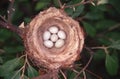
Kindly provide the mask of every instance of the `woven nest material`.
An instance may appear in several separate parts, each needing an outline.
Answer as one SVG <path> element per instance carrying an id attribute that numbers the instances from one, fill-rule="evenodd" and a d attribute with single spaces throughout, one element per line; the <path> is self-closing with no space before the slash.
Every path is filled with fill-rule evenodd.
<path id="1" fill-rule="evenodd" d="M 32 59 L 33 63 L 35 63 L 36 66 L 41 67 L 41 66 L 46 68 L 49 69 L 54 69 L 70 67 L 76 60 L 80 55 L 80 53 L 83 47 L 84 41 L 84 37 L 82 28 L 78 25 L 80 24 L 74 20 L 66 14 L 63 10 L 57 9 L 53 7 L 50 8 L 44 11 L 39 13 L 30 23 L 25 29 L 26 30 L 24 38 L 26 40 L 24 41 L 26 49 L 26 53 L 27 53 L 30 59 Z M 43 44 L 43 40 L 42 38 L 43 32 L 47 30 L 51 25 L 55 25 L 59 28 L 65 31 L 67 37 L 65 41 L 65 45 L 63 47 L 59 48 L 54 48 L 56 47 L 50 48 L 46 48 Z"/>

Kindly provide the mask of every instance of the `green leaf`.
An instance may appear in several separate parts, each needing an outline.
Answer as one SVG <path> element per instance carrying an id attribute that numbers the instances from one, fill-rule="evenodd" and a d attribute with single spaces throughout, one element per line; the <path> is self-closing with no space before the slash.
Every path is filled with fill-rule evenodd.
<path id="1" fill-rule="evenodd" d="M 101 11 L 98 7 L 94 6 L 90 6 L 90 11 L 86 13 L 87 14 L 83 17 L 90 20 L 97 20 L 104 19 L 104 15 L 103 11 Z"/>
<path id="2" fill-rule="evenodd" d="M 116 75 L 118 71 L 119 63 L 118 62 L 118 58 L 115 58 L 118 56 L 111 56 L 108 54 L 107 53 L 106 58 L 105 65 L 108 73 L 113 76 L 114 75 Z"/>
<path id="3" fill-rule="evenodd" d="M 65 10 L 68 15 L 74 18 L 78 17 L 83 11 L 84 9 L 84 5 L 80 5 L 80 6 L 70 8 L 66 8 Z M 81 0 L 72 0 L 74 1 L 70 1 L 67 5 L 71 5 L 81 2 Z M 74 8 L 74 9 L 73 10 L 73 8 Z"/>
<path id="4" fill-rule="evenodd" d="M 30 79 L 25 75 L 24 75 L 24 79 Z"/>
<path id="5" fill-rule="evenodd" d="M 74 79 L 74 78 L 76 75 L 76 73 L 71 71 L 68 71 L 68 75 L 67 73 L 68 79 Z"/>
<path id="6" fill-rule="evenodd" d="M 15 58 L 15 59 L 10 60 L 3 64 L 0 68 L 0 76 L 5 76 L 5 75 L 10 73 L 11 72 L 15 70 L 15 68 L 17 68 L 18 67 L 20 63 L 20 59 L 19 58 Z"/>
<path id="7" fill-rule="evenodd" d="M 120 39 L 119 34 L 120 36 L 119 31 L 112 31 L 107 33 L 106 32 L 106 36 L 109 38 L 112 38 L 112 40 L 119 40 Z"/>
<path id="8" fill-rule="evenodd" d="M 60 7 L 58 0 L 53 0 L 53 2 L 56 7 Z"/>
<path id="9" fill-rule="evenodd" d="M 99 0 L 97 4 L 99 5 L 102 4 L 106 4 L 110 2 L 107 0 Z"/>
<path id="10" fill-rule="evenodd" d="M 93 58 L 95 61 L 99 61 L 103 59 L 105 59 L 106 54 L 105 53 L 103 50 L 99 50 L 95 52 Z"/>
<path id="11" fill-rule="evenodd" d="M 39 1 L 36 5 L 35 10 L 38 11 L 41 9 L 42 9 L 48 5 L 49 1 L 45 2 L 47 1 Z"/>
<path id="12" fill-rule="evenodd" d="M 4 48 L 5 52 L 8 53 L 16 53 L 21 52 L 25 49 L 24 48 L 23 46 L 12 47 L 14 46 L 8 47 L 9 46 L 5 47 Z"/>
<path id="13" fill-rule="evenodd" d="M 96 40 L 98 40 L 100 44 L 105 45 L 107 46 L 111 44 L 111 42 L 104 38 L 101 38 L 101 37 Z"/>
<path id="14" fill-rule="evenodd" d="M 3 60 L 1 56 L 0 59 L 0 63 L 3 63 Z"/>
<path id="15" fill-rule="evenodd" d="M 108 47 L 120 50 L 120 40 L 116 41 L 115 41 Z"/>
<path id="16" fill-rule="evenodd" d="M 27 69 L 28 77 L 30 77 L 30 78 L 38 76 L 39 74 L 30 64 Z"/>
<path id="17" fill-rule="evenodd" d="M 111 27 L 112 26 L 113 26 L 117 23 L 115 21 L 111 20 L 104 20 L 106 19 L 102 20 L 96 23 L 96 29 L 101 30 L 105 30 Z"/>
<path id="18" fill-rule="evenodd" d="M 24 18 L 24 22 L 27 23 L 29 23 L 31 20 L 31 18 Z"/>
<path id="19" fill-rule="evenodd" d="M 109 3 L 112 4 L 112 5 L 115 9 L 116 10 L 120 13 L 120 5 L 119 7 L 120 0 L 109 0 Z"/>
<path id="20" fill-rule="evenodd" d="M 18 69 L 18 71 L 14 71 L 8 74 L 5 74 L 7 75 L 3 78 L 6 79 L 20 79 L 21 75 L 19 71 Z"/>
<path id="21" fill-rule="evenodd" d="M 66 8 L 65 11 L 69 16 L 72 16 L 73 12 L 74 12 L 72 8 Z"/>
<path id="22" fill-rule="evenodd" d="M 13 33 L 5 29 L 1 29 L 0 27 L 0 41 L 4 41 L 3 42 L 11 37 L 12 34 Z"/>
<path id="23" fill-rule="evenodd" d="M 74 13 L 72 15 L 73 18 L 75 18 L 79 16 L 83 11 L 84 9 L 84 5 L 79 5 L 81 6 L 76 7 Z"/>
<path id="24" fill-rule="evenodd" d="M 85 22 L 83 22 L 84 27 L 86 31 L 89 36 L 94 37 L 96 33 L 96 29 L 90 24 Z"/>

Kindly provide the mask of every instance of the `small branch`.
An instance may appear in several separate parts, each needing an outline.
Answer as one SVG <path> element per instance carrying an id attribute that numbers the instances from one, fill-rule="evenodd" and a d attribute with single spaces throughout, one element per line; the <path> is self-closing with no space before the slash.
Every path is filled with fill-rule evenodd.
<path id="1" fill-rule="evenodd" d="M 14 4 L 14 0 L 9 0 L 10 2 L 7 13 L 8 13 L 8 22 L 11 22 L 11 20 L 14 10 L 13 6 Z"/>
<path id="2" fill-rule="evenodd" d="M 62 70 L 60 70 L 61 74 L 63 75 L 64 79 L 67 79 L 66 75 L 64 74 Z"/>
<path id="3" fill-rule="evenodd" d="M 115 29 L 120 28 L 120 23 L 117 24 L 109 28 L 108 31 L 111 31 Z"/>
<path id="4" fill-rule="evenodd" d="M 85 70 L 85 71 L 98 78 L 98 79 L 102 79 L 102 77 L 98 76 L 98 75 L 88 70 Z"/>
<path id="5" fill-rule="evenodd" d="M 93 0 L 87 0 L 89 1 L 82 0 L 81 2 L 76 4 L 65 6 L 63 7 L 66 8 L 70 8 L 78 6 L 82 4 L 85 5 L 83 4 L 87 4 L 92 3 Z"/>
<path id="6" fill-rule="evenodd" d="M 60 8 L 62 8 L 62 4 L 60 0 L 58 0 L 58 1 Z"/>
<path id="7" fill-rule="evenodd" d="M 25 56 L 24 66 L 23 64 L 22 70 L 22 74 L 20 78 L 20 79 L 24 79 L 24 75 L 27 63 L 27 53 Z"/>
<path id="8" fill-rule="evenodd" d="M 93 47 L 90 49 L 103 49 L 107 55 L 108 54 L 109 54 L 108 48 L 110 47 L 101 46 L 103 47 Z"/>
<path id="9" fill-rule="evenodd" d="M 21 36 L 21 30 L 11 24 L 8 22 L 5 19 L 1 18 L 2 20 L 0 20 L 0 27 L 6 28 L 6 29 L 10 30 L 18 34 L 19 35 Z M 3 20 L 3 21 L 2 21 Z"/>
<path id="10" fill-rule="evenodd" d="M 87 79 L 85 71 L 83 71 L 83 73 L 84 79 Z"/>
<path id="11" fill-rule="evenodd" d="M 90 48 L 86 47 L 84 48 L 89 51 L 91 55 L 89 60 L 82 70 L 78 73 L 74 79 L 77 79 L 80 74 L 84 71 L 85 71 L 85 70 L 89 65 L 92 60 L 93 56 L 93 52 L 94 53 Z"/>

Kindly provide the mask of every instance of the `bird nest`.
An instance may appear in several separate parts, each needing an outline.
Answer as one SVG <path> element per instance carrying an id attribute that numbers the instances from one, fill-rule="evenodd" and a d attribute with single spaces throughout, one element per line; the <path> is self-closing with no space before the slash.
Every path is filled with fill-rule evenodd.
<path id="1" fill-rule="evenodd" d="M 81 50 L 82 50 L 84 42 L 84 37 L 82 28 L 80 27 L 78 22 L 74 20 L 66 14 L 63 10 L 54 8 L 55 7 L 52 7 L 48 9 L 41 12 L 34 18 L 33 19 L 25 28 L 25 35 L 23 39 L 25 44 L 26 52 L 30 59 L 32 59 L 32 62 L 35 63 L 36 66 L 41 67 L 41 66 L 48 69 L 56 69 L 69 67 L 79 58 Z M 54 46 L 50 48 L 49 48 L 44 45 L 43 34 L 46 30 L 47 30 L 52 26 L 57 26 L 58 28 L 59 29 L 64 31 L 66 35 L 66 39 L 64 39 L 64 45 L 58 48 L 57 48 Z"/>

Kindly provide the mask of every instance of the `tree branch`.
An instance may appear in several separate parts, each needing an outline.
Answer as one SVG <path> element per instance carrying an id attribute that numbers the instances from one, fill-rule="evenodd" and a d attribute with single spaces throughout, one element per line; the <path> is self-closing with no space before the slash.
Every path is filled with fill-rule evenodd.
<path id="1" fill-rule="evenodd" d="M 76 4 L 65 6 L 63 7 L 66 8 L 72 8 L 80 5 L 83 4 L 83 5 L 86 4 L 92 3 L 93 0 L 87 0 L 89 1 L 82 0 L 81 2 Z"/>
<path id="2" fill-rule="evenodd" d="M 89 51 L 91 56 L 90 57 L 90 58 L 87 63 L 81 71 L 76 75 L 74 79 L 77 79 L 80 74 L 84 71 L 85 71 L 85 70 L 89 65 L 92 60 L 93 56 L 93 52 L 94 53 L 90 48 L 86 47 L 84 48 Z"/>
<path id="3" fill-rule="evenodd" d="M 10 2 L 7 12 L 8 14 L 8 22 L 11 22 L 11 20 L 13 13 L 15 9 L 13 8 L 14 2 L 14 0 L 9 0 Z"/>
<path id="4" fill-rule="evenodd" d="M 6 19 L 0 18 L 3 20 L 0 20 L 0 27 L 2 27 L 12 31 L 16 33 L 21 36 L 21 30 L 9 23 L 5 20 Z"/>

